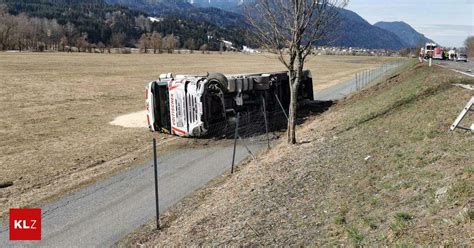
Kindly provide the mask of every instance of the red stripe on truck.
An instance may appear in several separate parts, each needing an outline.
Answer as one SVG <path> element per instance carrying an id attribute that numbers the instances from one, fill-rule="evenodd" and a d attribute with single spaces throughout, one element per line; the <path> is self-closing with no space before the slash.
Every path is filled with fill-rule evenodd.
<path id="1" fill-rule="evenodd" d="M 184 135 L 187 133 L 184 131 L 173 127 L 173 129 L 172 127 L 173 132 L 178 133 L 180 133 Z"/>

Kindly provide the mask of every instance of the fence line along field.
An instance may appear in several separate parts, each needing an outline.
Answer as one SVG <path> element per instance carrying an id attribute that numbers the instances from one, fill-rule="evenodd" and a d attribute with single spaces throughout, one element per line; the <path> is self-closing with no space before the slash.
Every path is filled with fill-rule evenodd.
<path id="1" fill-rule="evenodd" d="M 76 188 L 148 159 L 150 154 L 148 149 L 151 135 L 146 128 L 126 128 L 107 124 L 117 116 L 144 109 L 144 87 L 147 82 L 157 78 L 160 73 L 201 74 L 208 72 L 237 73 L 246 73 L 279 71 L 284 69 L 276 59 L 269 55 L 248 55 L 228 53 L 220 54 L 158 54 L 132 54 L 128 55 L 110 54 L 20 53 L 0 53 L 0 186 L 0 216 L 4 216 L 8 208 L 34 205 L 51 199 Z M 361 57 L 317 56 L 310 59 L 307 66 L 313 73 L 316 91 L 341 81 L 349 79 L 359 70 L 370 68 L 388 61 L 393 58 Z M 170 147 L 188 142 L 161 135 L 160 140 Z"/>

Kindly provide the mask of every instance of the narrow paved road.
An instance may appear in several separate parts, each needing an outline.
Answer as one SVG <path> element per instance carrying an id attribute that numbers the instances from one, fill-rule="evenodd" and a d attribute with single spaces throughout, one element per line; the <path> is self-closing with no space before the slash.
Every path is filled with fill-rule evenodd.
<path id="1" fill-rule="evenodd" d="M 355 76 L 354 74 L 354 78 L 350 80 L 337 84 L 323 90 L 315 91 L 314 95 L 314 99 L 318 101 L 322 101 L 339 100 L 356 91 L 357 91 L 357 88 Z M 375 70 L 372 74 L 372 80 L 366 82 L 367 87 L 373 83 L 381 76 L 385 74 L 382 70 Z M 389 71 L 387 73 L 396 68 L 400 65 L 398 64 L 390 64 L 385 68 Z"/>
<path id="2" fill-rule="evenodd" d="M 356 85 L 355 80 L 350 80 L 337 84 L 325 89 L 317 91 L 314 94 L 314 99 L 318 101 L 322 101 L 339 100 L 345 97 L 351 93 L 356 91 Z"/>
<path id="3" fill-rule="evenodd" d="M 103 247 L 110 246 L 132 231 L 155 216 L 153 168 L 152 161 L 144 165 L 130 170 L 104 181 L 83 189 L 58 201 L 42 207 L 42 241 L 28 242 L 9 241 L 8 223 L 2 223 L 0 230 L 0 247 L 19 246 L 43 246 L 66 247 L 78 246 L 83 247 Z M 195 190 L 201 187 L 214 178 L 221 175 L 230 168 L 232 152 L 232 146 L 225 147 L 212 147 L 200 149 L 181 150 L 158 158 L 159 176 L 160 210 L 164 211 L 169 207 Z M 241 161 L 250 155 L 244 147 L 237 147 L 237 162 Z M 258 147 L 252 146 L 251 150 L 255 151 Z"/>

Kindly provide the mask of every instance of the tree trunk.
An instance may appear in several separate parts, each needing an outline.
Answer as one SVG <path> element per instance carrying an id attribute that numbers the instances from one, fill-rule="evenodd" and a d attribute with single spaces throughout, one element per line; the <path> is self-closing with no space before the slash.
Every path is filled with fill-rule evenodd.
<path id="1" fill-rule="evenodd" d="M 297 60 L 297 66 L 296 64 L 297 70 L 290 74 L 290 102 L 288 119 L 288 144 L 296 144 L 296 129 L 297 107 L 298 91 L 300 82 L 303 75 L 304 61 L 300 53 Z"/>
<path id="2" fill-rule="evenodd" d="M 296 127 L 297 99 L 297 90 L 292 86 L 290 86 L 290 95 L 291 95 L 289 108 L 288 121 L 288 143 L 291 144 L 296 144 Z"/>
<path id="3" fill-rule="evenodd" d="M 294 72 L 290 72 L 290 78 L 289 76 L 290 84 L 290 100 L 288 118 L 288 129 L 287 133 L 288 137 L 288 143 L 291 144 L 296 144 L 296 125 L 297 103 L 297 93 L 299 82 L 299 78 L 297 73 L 293 71 Z"/>

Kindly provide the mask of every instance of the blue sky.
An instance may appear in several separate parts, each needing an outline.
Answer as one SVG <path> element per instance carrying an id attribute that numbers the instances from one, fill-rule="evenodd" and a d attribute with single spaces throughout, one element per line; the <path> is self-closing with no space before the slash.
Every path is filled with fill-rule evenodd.
<path id="1" fill-rule="evenodd" d="M 404 21 L 429 38 L 444 46 L 451 46 L 458 47 L 463 45 L 465 39 L 470 35 L 474 35 L 474 0 L 391 0 L 351 0 L 347 8 L 357 13 L 369 22 L 373 24 L 379 21 Z"/>

